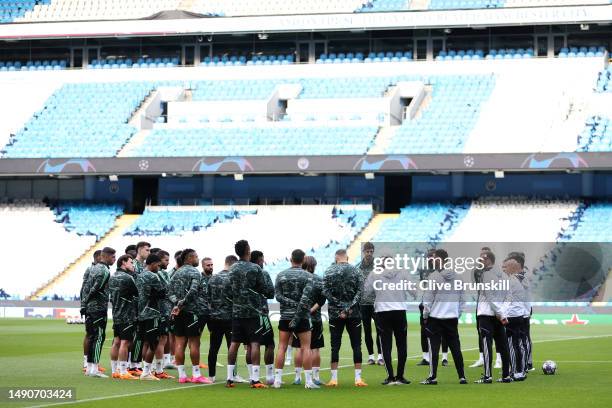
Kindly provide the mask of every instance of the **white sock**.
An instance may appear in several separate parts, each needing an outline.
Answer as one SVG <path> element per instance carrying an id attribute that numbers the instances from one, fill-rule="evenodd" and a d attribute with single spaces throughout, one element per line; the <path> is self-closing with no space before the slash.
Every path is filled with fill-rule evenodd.
<path id="1" fill-rule="evenodd" d="M 355 381 L 357 381 L 361 380 L 361 369 L 355 369 Z"/>
<path id="2" fill-rule="evenodd" d="M 422 358 L 427 361 L 429 361 L 429 356 L 428 352 L 423 352 L 422 354 Z"/>
<path id="3" fill-rule="evenodd" d="M 274 380 L 275 383 L 281 383 L 282 381 L 283 369 L 275 369 Z"/>
<path id="4" fill-rule="evenodd" d="M 274 366 L 273 364 L 270 364 L 266 365 L 266 381 L 269 382 L 273 381 L 274 379 Z"/>
<path id="5" fill-rule="evenodd" d="M 443 351 L 442 355 L 442 359 L 445 360 L 449 359 L 448 358 L 448 354 L 447 351 L 445 354 Z"/>
<path id="6" fill-rule="evenodd" d="M 302 367 L 296 367 L 295 370 L 295 380 L 301 380 L 301 377 Z"/>
<path id="7" fill-rule="evenodd" d="M 501 361 L 501 357 L 500 353 L 496 353 L 496 361 L 500 362 Z"/>
<path id="8" fill-rule="evenodd" d="M 226 368 L 227 368 L 227 380 L 233 380 L 234 378 L 235 365 L 230 365 L 228 364 Z"/>
<path id="9" fill-rule="evenodd" d="M 136 365 L 136 367 L 142 369 L 143 365 L 142 364 L 144 363 L 140 362 L 137 362 Z"/>
<path id="10" fill-rule="evenodd" d="M 252 369 L 253 365 L 251 364 L 247 364 L 248 376 L 250 380 L 252 377 Z"/>
<path id="11" fill-rule="evenodd" d="M 319 381 L 320 379 L 319 375 L 320 373 L 320 367 L 312 367 L 313 377 L 313 379 Z"/>
<path id="12" fill-rule="evenodd" d="M 370 354 L 368 358 L 370 360 L 374 360 L 375 358 L 374 354 Z"/>
<path id="13" fill-rule="evenodd" d="M 338 370 L 336 369 L 331 369 L 331 380 L 333 380 L 337 381 L 338 377 Z"/>
<path id="14" fill-rule="evenodd" d="M 162 360 L 157 360 L 155 370 L 155 372 L 159 374 L 159 373 L 163 373 L 163 364 Z"/>
<path id="15" fill-rule="evenodd" d="M 117 372 L 118 364 L 117 360 L 111 360 L 111 373 L 113 373 Z"/>
<path id="16" fill-rule="evenodd" d="M 201 376 L 200 368 L 199 365 L 193 365 L 192 368 L 192 375 L 195 379 L 196 378 Z"/>
<path id="17" fill-rule="evenodd" d="M 185 378 L 187 377 L 185 367 L 184 365 L 178 365 L 177 370 L 178 368 L 179 378 Z"/>
<path id="18" fill-rule="evenodd" d="M 84 355 L 83 358 L 83 368 L 87 368 L 87 355 Z"/>
<path id="19" fill-rule="evenodd" d="M 151 373 L 151 364 L 146 362 L 144 362 L 143 374 L 144 376 L 152 374 Z"/>
<path id="20" fill-rule="evenodd" d="M 127 370 L 128 362 L 126 361 L 120 361 L 119 363 L 119 367 L 120 373 L 121 375 L 125 375 L 127 374 Z"/>
<path id="21" fill-rule="evenodd" d="M 164 354 L 164 365 L 168 365 L 171 364 L 171 356 L 168 352 L 168 354 Z"/>
<path id="22" fill-rule="evenodd" d="M 251 376 L 252 381 L 258 382 L 260 378 L 260 366 L 258 365 L 253 365 L 252 368 L 252 378 Z"/>
<path id="23" fill-rule="evenodd" d="M 483 354 L 481 351 L 479 354 L 479 361 L 483 361 Z"/>
<path id="24" fill-rule="evenodd" d="M 87 362 L 87 374 L 95 374 L 97 371 L 97 364 Z"/>
<path id="25" fill-rule="evenodd" d="M 307 384 L 311 384 L 313 383 L 312 370 L 304 370 L 305 376 L 305 383 Z"/>
<path id="26" fill-rule="evenodd" d="M 132 368 L 133 366 L 131 355 L 131 352 L 128 352 L 128 356 L 127 360 L 129 363 L 129 368 Z"/>

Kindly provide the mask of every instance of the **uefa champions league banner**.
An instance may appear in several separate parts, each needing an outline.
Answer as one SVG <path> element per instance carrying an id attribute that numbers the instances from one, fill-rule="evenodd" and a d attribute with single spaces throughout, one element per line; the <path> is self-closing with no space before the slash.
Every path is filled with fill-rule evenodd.
<path id="1" fill-rule="evenodd" d="M 344 156 L 248 156 L 145 158 L 106 158 L 0 159 L 0 175 L 30 175 L 34 176 L 49 175 L 154 175 L 237 174 L 306 174 L 329 173 L 378 173 L 458 171 L 462 172 L 503 170 L 508 171 L 581 171 L 608 170 L 612 168 L 612 152 L 567 152 L 563 153 L 549 153 L 481 154 L 411 154 Z"/>

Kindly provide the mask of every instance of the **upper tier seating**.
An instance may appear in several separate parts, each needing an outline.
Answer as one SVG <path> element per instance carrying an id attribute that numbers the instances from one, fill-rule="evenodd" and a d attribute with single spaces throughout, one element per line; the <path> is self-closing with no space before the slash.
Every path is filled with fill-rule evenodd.
<path id="1" fill-rule="evenodd" d="M 134 82 L 124 83 L 99 83 L 67 84 L 52 95 L 43 108 L 33 116 L 15 136 L 12 144 L 6 145 L 6 157 L 12 158 L 35 157 L 61 158 L 80 157 L 113 157 L 136 131 L 135 128 L 127 124 L 132 115 L 153 88 L 153 83 Z"/>
<path id="2" fill-rule="evenodd" d="M 598 116 L 587 119 L 584 130 L 578 137 L 578 147 L 577 151 L 594 152 L 607 152 L 612 151 L 612 119 L 608 118 L 603 118 Z"/>
<path id="3" fill-rule="evenodd" d="M 114 20 L 137 19 L 149 17 L 161 11 L 181 10 L 211 16 L 237 16 L 282 15 L 337 13 L 406 11 L 427 9 L 432 10 L 483 9 L 510 7 L 530 7 L 609 4 L 609 0 L 431 0 L 420 2 L 408 0 L 270 0 L 263 2 L 259 0 L 132 0 L 128 2 L 116 0 L 0 0 L 0 23 L 21 22 Z"/>
<path id="4" fill-rule="evenodd" d="M 33 61 L 28 61 L 24 62 L 18 61 L 0 61 L 0 72 L 7 71 L 38 71 L 61 70 L 66 69 L 67 65 L 67 60 L 35 60 Z"/>
<path id="5" fill-rule="evenodd" d="M 156 129 L 147 136 L 145 142 L 128 154 L 133 157 L 179 156 L 224 156 L 245 155 L 260 156 L 301 154 L 302 155 L 356 155 L 365 154 L 372 144 L 373 139 L 378 130 L 377 126 L 314 126 L 310 127 L 277 126 L 273 127 L 242 127 L 220 128 L 214 127 L 183 129 Z"/>
<path id="6" fill-rule="evenodd" d="M 385 151 L 390 154 L 411 152 L 416 153 L 457 153 L 462 152 L 470 132 L 479 118 L 481 106 L 489 97 L 495 85 L 495 76 L 441 76 L 429 78 L 432 85 L 432 99 L 429 107 L 424 110 L 421 116 L 409 121 L 405 121 L 398 129 L 391 143 Z"/>
<path id="7" fill-rule="evenodd" d="M 10 23 L 23 17 L 38 4 L 42 5 L 51 3 L 51 0 L 0 0 L 0 23 Z"/>
<path id="8" fill-rule="evenodd" d="M 599 73 L 596 88 L 597 92 L 612 92 L 612 65 L 608 65 L 608 67 L 604 70 Z"/>
<path id="9" fill-rule="evenodd" d="M 179 57 L 160 57 L 152 58 L 148 58 L 138 58 L 135 63 L 131 58 L 108 58 L 99 60 L 95 59 L 91 61 L 87 68 L 94 69 L 114 69 L 137 68 L 158 68 L 175 67 L 179 65 Z"/>

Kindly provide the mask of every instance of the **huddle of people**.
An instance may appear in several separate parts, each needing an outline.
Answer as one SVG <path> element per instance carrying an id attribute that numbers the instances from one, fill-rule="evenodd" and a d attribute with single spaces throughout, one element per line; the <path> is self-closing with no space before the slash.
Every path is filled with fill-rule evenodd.
<path id="1" fill-rule="evenodd" d="M 218 354 L 224 339 L 227 347 L 226 387 L 233 388 L 236 383 L 248 382 L 251 388 L 281 388 L 285 361 L 295 348 L 296 384 L 300 384 L 303 370 L 306 389 L 320 388 L 321 349 L 325 346 L 321 309 L 327 303 L 331 352 L 330 380 L 325 386 L 338 387 L 338 363 L 344 330 L 348 333 L 353 356 L 355 387 L 368 386 L 362 378 L 362 326 L 364 330 L 369 363 L 384 365 L 388 374 L 383 385 L 410 384 L 404 376 L 407 355 L 407 313 L 409 302 L 416 294 L 405 291 L 375 291 L 375 278 L 392 284 L 406 278 L 404 271 L 386 270 L 379 274 L 373 274 L 374 245 L 367 243 L 363 246 L 362 261 L 356 266 L 350 265 L 346 249 L 336 250 L 334 263 L 320 276 L 315 273 L 317 261 L 298 248 L 291 253 L 290 268 L 279 273 L 274 284 L 265 268 L 264 253 L 251 250 L 248 241 L 240 240 L 234 245 L 235 255 L 226 256 L 223 270 L 213 274 L 213 263 L 210 258 L 200 260 L 196 250 L 186 249 L 174 253 L 174 267 L 169 270 L 170 254 L 145 242 L 128 246 L 116 260 L 116 251 L 108 247 L 94 253 L 94 263 L 86 270 L 81 291 L 81 314 L 85 316 L 84 369 L 86 376 L 108 378 L 99 365 L 101 349 L 104 343 L 109 300 L 112 306 L 113 340 L 110 354 L 112 379 L 157 381 L 174 378 L 164 370 L 177 368 L 179 383 L 211 384 L 216 381 Z M 479 342 L 485 372 L 478 382 L 491 383 L 492 345 L 493 340 L 502 360 L 502 382 L 525 380 L 531 352 L 528 317 L 531 311 L 525 285 L 518 279 L 524 268 L 524 255 L 512 252 L 504 262 L 503 270 L 513 282 L 507 297 L 500 297 L 484 291 L 477 299 Z M 430 366 L 429 375 L 421 384 L 437 385 L 438 354 L 441 345 L 450 348 L 460 381 L 466 383 L 457 323 L 465 304 L 463 292 L 454 290 L 433 290 L 421 294 L 423 361 Z M 475 272 L 481 282 L 493 277 L 495 256 L 486 247 L 481 254 L 486 268 Z M 440 282 L 453 279 L 454 272 L 432 267 L 421 273 L 421 278 Z M 279 302 L 278 347 L 269 315 L 268 300 L 274 298 Z M 207 325 L 210 335 L 207 365 L 200 362 L 200 344 L 203 331 Z M 237 355 L 242 346 L 245 350 L 249 379 L 245 380 L 237 374 Z M 444 260 L 449 256 L 443 249 L 431 250 L 427 258 Z M 378 357 L 374 353 L 371 320 L 375 322 Z M 397 370 L 393 368 L 392 347 L 394 338 L 397 350 Z M 188 347 L 192 376 L 187 375 L 185 354 Z M 262 345 L 265 374 L 260 374 L 261 352 Z M 112 275 L 109 268 L 115 264 L 116 272 Z M 208 367 L 208 378 L 200 371 Z"/>

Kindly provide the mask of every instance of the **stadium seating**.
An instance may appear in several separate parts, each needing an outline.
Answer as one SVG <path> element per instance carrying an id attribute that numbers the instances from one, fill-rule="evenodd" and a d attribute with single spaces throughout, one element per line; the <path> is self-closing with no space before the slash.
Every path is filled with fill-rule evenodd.
<path id="1" fill-rule="evenodd" d="M 0 0 L 0 23 L 10 23 L 16 20 L 25 16 L 28 11 L 33 9 L 36 5 L 49 4 L 51 0 Z"/>
<path id="2" fill-rule="evenodd" d="M 78 235 L 67 231 L 61 223 L 56 222 L 56 216 L 51 209 L 40 201 L 23 200 L 10 204 L 0 204 L 0 222 L 2 229 L 0 236 L 0 244 L 4 254 L 17 254 L 24 259 L 31 259 L 30 266 L 3 274 L 2 281 L 2 288 L 15 299 L 23 299 L 60 272 L 96 242 L 96 238 L 91 235 Z M 77 293 L 80 287 L 80 285 L 73 294 Z"/>
<path id="3" fill-rule="evenodd" d="M 158 12 L 168 10 L 176 10 L 181 2 L 180 0 L 132 0 L 128 2 L 121 0 L 106 0 L 102 1 L 94 0 L 46 0 L 43 2 L 37 2 L 38 4 L 15 20 L 19 22 L 52 21 L 113 20 L 138 19 L 150 16 Z"/>
<path id="4" fill-rule="evenodd" d="M 133 157 L 180 156 L 196 156 L 200 155 L 215 156 L 251 155 L 256 156 L 285 155 L 294 155 L 298 152 L 305 155 L 364 154 L 370 147 L 378 129 L 377 126 L 352 126 L 338 127 L 332 126 L 324 127 L 320 126 L 300 127 L 279 125 L 272 127 L 213 127 L 182 129 L 157 129 L 152 131 L 142 144 L 128 154 Z"/>
<path id="5" fill-rule="evenodd" d="M 137 130 L 127 123 L 131 116 L 154 87 L 153 83 L 129 82 L 126 83 L 100 83 L 66 84 L 47 101 L 43 109 L 36 113 L 15 136 L 11 144 L 7 145 L 5 156 L 10 158 L 39 157 L 113 157 Z"/>
<path id="6" fill-rule="evenodd" d="M 101 60 L 93 59 L 87 68 L 92 69 L 109 69 L 142 68 L 158 68 L 175 67 L 179 65 L 179 57 L 157 57 L 155 58 L 138 58 L 135 63 L 130 57 L 125 59 L 121 58 L 116 59 L 112 58 Z"/>
<path id="7" fill-rule="evenodd" d="M 388 219 L 384 221 L 379 230 L 372 241 L 377 242 L 402 242 L 406 243 L 415 242 L 439 242 L 445 240 L 452 232 L 465 216 L 469 208 L 469 205 L 461 204 L 456 205 L 437 203 L 421 203 L 411 205 L 401 209 L 399 218 L 393 219 Z"/>
<path id="8" fill-rule="evenodd" d="M 570 227 L 566 229 L 563 235 L 559 240 L 563 242 L 571 241 L 576 242 L 612 242 L 612 204 L 608 202 L 602 202 L 598 203 L 592 203 L 583 206 L 582 211 L 577 214 L 578 215 Z"/>
<path id="9" fill-rule="evenodd" d="M 61 70 L 66 69 L 67 65 L 67 61 L 63 60 L 36 60 L 32 61 L 23 62 L 19 61 L 0 61 L 0 72 L 7 71 L 38 71 Z"/>
<path id="10" fill-rule="evenodd" d="M 178 211 L 170 209 L 152 211 L 148 207 L 140 218 L 124 234 L 129 235 L 140 236 L 144 235 L 151 236 L 171 234 L 178 235 L 187 232 L 191 232 L 203 230 L 212 226 L 213 224 L 233 220 L 248 214 L 255 214 L 256 210 L 241 211 L 231 210 L 224 210 L 220 211 L 209 209 Z"/>
<path id="11" fill-rule="evenodd" d="M 481 106 L 489 97 L 495 85 L 495 76 L 447 76 L 431 77 L 429 80 L 432 86 L 432 98 L 430 106 L 416 119 L 404 122 L 399 128 L 386 150 L 388 154 L 401 153 L 458 153 L 462 152 L 470 132 L 479 118 Z"/>
<path id="12" fill-rule="evenodd" d="M 295 56 L 291 54 L 285 55 L 254 55 L 249 57 L 242 55 L 225 55 L 209 57 L 209 56 L 203 58 L 199 66 L 209 67 L 218 66 L 231 66 L 254 65 L 285 65 L 294 63 Z"/>
<path id="13" fill-rule="evenodd" d="M 259 0 L 194 0 L 189 10 L 197 13 L 221 16 L 269 15 L 310 14 L 333 13 L 351 13 L 362 6 L 363 0 L 313 0 L 309 1 L 295 0 L 271 0 L 263 2 Z"/>
<path id="14" fill-rule="evenodd" d="M 116 218 L 123 213 L 123 208 L 119 205 L 90 204 L 74 203 L 61 203 L 53 209 L 56 216 L 56 222 L 62 222 L 67 231 L 75 233 L 79 235 L 92 235 L 99 239 L 107 233 L 114 225 Z"/>
<path id="15" fill-rule="evenodd" d="M 273 0 L 263 2 L 259 0 L 192 0 L 187 2 L 179 0 L 133 0 L 129 2 L 118 0 L 0 0 L 0 23 L 51 21 L 81 21 L 138 19 L 148 17 L 163 11 L 181 10 L 211 16 L 244 16 L 337 13 L 402 11 L 427 9 L 432 10 L 473 9 L 511 7 L 530 7 L 609 4 L 609 0 L 434 0 L 418 3 L 408 0 L 314 0 L 306 2 L 301 0 Z"/>
<path id="16" fill-rule="evenodd" d="M 601 46 L 591 46 L 589 47 L 584 46 L 580 47 L 571 47 L 569 48 L 565 47 L 561 49 L 557 56 L 560 58 L 582 58 L 603 57 L 606 53 L 605 47 Z"/>
<path id="17" fill-rule="evenodd" d="M 371 52 L 364 56 L 364 54 L 360 52 L 335 53 L 323 54 L 316 60 L 316 64 L 327 64 L 350 63 L 359 63 L 363 62 L 367 63 L 378 62 L 407 62 L 413 60 L 413 53 L 410 51 L 398 51 L 394 52 L 390 51 L 384 52 Z"/>
<path id="18" fill-rule="evenodd" d="M 555 242 L 560 231 L 564 229 L 569 223 L 569 217 L 579 204 L 578 200 L 532 200 L 517 198 L 484 198 L 472 202 L 467 213 L 462 221 L 445 240 L 453 242 Z"/>
<path id="19" fill-rule="evenodd" d="M 497 8 L 504 7 L 505 0 L 430 0 L 429 9 L 435 10 L 456 9 L 470 9 L 493 8 Z"/>
<path id="20" fill-rule="evenodd" d="M 192 207 L 151 207 L 131 226 L 127 228 L 123 235 L 108 243 L 112 247 L 121 250 L 130 244 L 143 240 L 171 252 L 188 247 L 196 249 L 201 259 L 205 256 L 212 257 L 216 271 L 221 270 L 225 256 L 234 253 L 233 245 L 239 239 L 248 239 L 252 250 L 263 250 L 266 261 L 266 268 L 274 279 L 277 273 L 289 266 L 288 259 L 293 248 L 301 248 L 309 255 L 314 255 L 318 261 L 317 271 L 320 275 L 333 260 L 333 254 L 338 247 L 346 247 L 369 221 L 372 215 L 372 208 L 368 205 L 306 205 L 302 206 L 270 206 L 214 207 L 210 206 Z M 83 260 L 78 266 L 75 273 L 67 277 L 48 291 L 47 295 L 57 294 L 63 297 L 71 297 L 78 294 L 82 278 L 82 273 L 90 260 Z"/>
<path id="21" fill-rule="evenodd" d="M 606 152 L 612 151 L 612 120 L 609 118 L 603 118 L 598 116 L 589 118 L 586 123 L 583 132 L 578 137 L 578 146 L 577 151 Z"/>
<path id="22" fill-rule="evenodd" d="M 612 92 L 612 65 L 609 65 L 605 70 L 601 71 L 598 75 L 596 90 L 598 92 Z"/>

